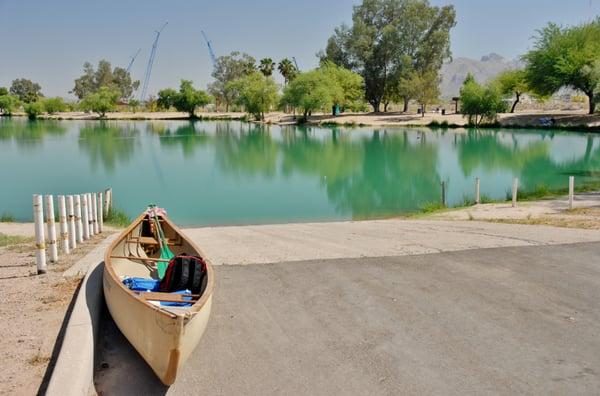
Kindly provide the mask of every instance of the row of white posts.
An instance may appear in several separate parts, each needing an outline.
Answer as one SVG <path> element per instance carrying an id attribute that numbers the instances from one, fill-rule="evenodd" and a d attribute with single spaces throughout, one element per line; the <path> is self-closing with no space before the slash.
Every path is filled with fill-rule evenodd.
<path id="1" fill-rule="evenodd" d="M 574 195 L 575 177 L 570 175 L 569 180 L 569 196 L 568 194 L 569 209 L 573 210 L 574 206 Z M 519 178 L 514 178 L 512 188 L 512 206 L 515 207 L 517 206 L 517 202 L 519 185 Z M 475 204 L 481 204 L 480 185 L 481 183 L 480 178 L 476 178 L 475 183 Z M 443 205 L 446 206 L 446 196 L 447 184 L 444 180 L 441 184 L 441 200 Z"/>
<path id="2" fill-rule="evenodd" d="M 108 188 L 105 192 L 71 195 L 58 195 L 59 233 L 60 249 L 63 254 L 68 255 L 76 248 L 77 244 L 89 239 L 95 235 L 103 232 L 103 222 L 111 207 L 112 201 L 112 189 Z M 35 194 L 33 198 L 33 210 L 35 227 L 36 249 L 36 261 L 38 274 L 45 274 L 47 269 L 46 260 L 46 252 L 48 249 L 48 258 L 51 263 L 57 263 L 59 255 L 59 249 L 56 230 L 54 203 L 54 195 L 41 195 Z"/>

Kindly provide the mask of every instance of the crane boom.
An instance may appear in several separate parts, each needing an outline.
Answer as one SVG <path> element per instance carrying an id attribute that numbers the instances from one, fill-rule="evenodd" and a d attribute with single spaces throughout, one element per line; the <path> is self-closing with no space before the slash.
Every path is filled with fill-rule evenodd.
<path id="1" fill-rule="evenodd" d="M 168 22 L 165 22 L 161 29 L 155 32 L 156 34 L 155 38 L 149 58 L 147 66 L 145 75 L 144 82 L 140 98 L 140 102 L 144 102 L 146 95 L 154 62 L 156 55 L 158 43 L 160 36 L 164 28 L 167 26 Z"/>
<path id="2" fill-rule="evenodd" d="M 213 67 L 216 66 L 217 60 L 212 45 L 212 43 L 208 38 L 204 31 L 201 31 L 203 37 L 206 42 L 209 52 L 211 60 L 213 64 Z"/>
<path id="3" fill-rule="evenodd" d="M 127 68 L 126 69 L 127 73 L 130 73 L 130 71 L 132 67 L 133 64 L 141 51 L 141 47 L 140 49 L 138 49 L 134 56 L 132 56 L 129 64 Z"/>

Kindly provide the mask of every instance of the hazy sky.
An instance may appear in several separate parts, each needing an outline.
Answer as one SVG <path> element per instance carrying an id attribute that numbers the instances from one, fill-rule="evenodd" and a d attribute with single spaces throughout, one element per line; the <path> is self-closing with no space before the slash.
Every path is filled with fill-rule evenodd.
<path id="1" fill-rule="evenodd" d="M 168 86 L 177 86 L 180 78 L 192 79 L 198 85 L 204 87 L 210 81 L 211 63 L 200 31 L 204 29 L 212 40 L 217 56 L 237 49 L 247 52 L 258 58 L 269 56 L 276 60 L 295 55 L 301 69 L 313 68 L 317 63 L 315 53 L 324 47 L 335 26 L 351 20 L 352 6 L 361 0 L 223 0 L 217 1 L 195 0 L 37 0 L 0 0 L 0 86 L 8 86 L 14 78 L 25 77 L 41 83 L 45 95 L 67 96 L 75 78 L 80 75 L 84 61 L 96 62 L 104 57 L 116 65 L 127 66 L 130 57 L 141 47 L 142 51 L 131 70 L 134 77 L 142 81 L 154 33 L 166 20 L 169 24 L 162 35 L 149 89 L 151 93 Z M 529 48 L 534 31 L 550 21 L 568 25 L 590 20 L 600 13 L 600 0 L 431 0 L 432 5 L 453 4 L 457 12 L 457 25 L 452 34 L 452 50 L 455 57 L 463 56 L 476 58 L 494 51 L 508 58 L 516 58 Z"/>

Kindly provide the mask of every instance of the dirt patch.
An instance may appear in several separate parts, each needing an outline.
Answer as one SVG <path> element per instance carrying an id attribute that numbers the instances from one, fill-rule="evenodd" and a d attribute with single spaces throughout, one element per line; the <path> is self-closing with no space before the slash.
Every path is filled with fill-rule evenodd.
<path id="1" fill-rule="evenodd" d="M 566 210 L 560 213 L 547 215 L 538 217 L 531 217 L 523 219 L 492 219 L 487 221 L 499 223 L 534 225 L 544 225 L 569 228 L 594 229 L 600 229 L 600 208 L 596 207 L 591 208 L 581 208 L 570 210 Z"/>
<path id="2" fill-rule="evenodd" d="M 74 294 L 81 282 L 82 277 L 64 278 L 62 273 L 90 251 L 109 234 L 103 234 L 79 245 L 75 252 L 68 256 L 61 256 L 58 264 L 48 264 L 48 273 L 38 277 L 35 262 L 34 246 L 32 238 L 3 235 L 2 240 L 6 241 L 0 249 L 0 302 L 0 319 L 0 349 L 3 353 L 3 363 L 0 369 L 0 394 L 36 394 L 42 383 L 46 370 L 56 356 L 53 355 L 58 334 Z"/>

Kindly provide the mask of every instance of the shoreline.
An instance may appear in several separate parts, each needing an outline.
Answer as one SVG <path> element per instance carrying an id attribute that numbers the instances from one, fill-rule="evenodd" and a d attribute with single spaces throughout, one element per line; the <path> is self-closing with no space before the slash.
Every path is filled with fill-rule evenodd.
<path id="1" fill-rule="evenodd" d="M 437 113 L 426 113 L 424 117 L 418 114 L 395 112 L 387 113 L 345 113 L 338 116 L 334 116 L 327 114 L 314 114 L 303 126 L 342 127 L 423 127 L 447 129 L 474 128 L 468 125 L 466 118 L 459 114 L 450 113 L 445 115 Z M 300 125 L 293 115 L 280 112 L 269 113 L 264 121 L 251 121 L 245 113 L 236 112 L 218 113 L 197 113 L 195 119 L 190 119 L 186 113 L 176 112 L 140 112 L 136 113 L 128 112 L 120 112 L 108 113 L 106 117 L 101 119 L 92 114 L 80 112 L 69 112 L 40 116 L 39 120 L 78 121 L 183 121 L 191 120 L 206 121 L 245 121 L 262 125 Z M 540 111 L 536 110 L 499 114 L 497 123 L 480 125 L 477 129 L 499 128 L 514 129 L 573 130 L 577 130 L 593 132 L 600 131 L 600 114 L 589 115 L 584 111 L 579 110 L 569 111 Z M 540 120 L 545 118 L 555 120 L 553 126 L 541 125 Z M 23 118 L 27 116 L 22 113 L 15 113 L 14 117 Z"/>

